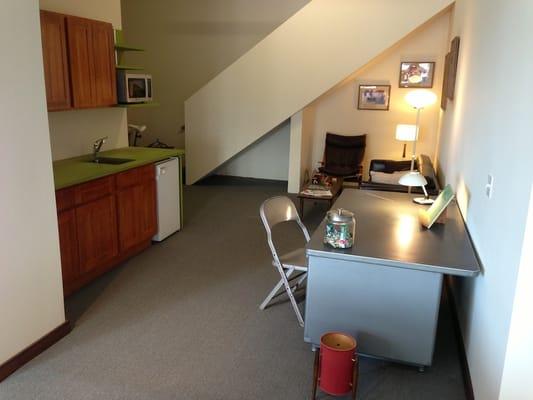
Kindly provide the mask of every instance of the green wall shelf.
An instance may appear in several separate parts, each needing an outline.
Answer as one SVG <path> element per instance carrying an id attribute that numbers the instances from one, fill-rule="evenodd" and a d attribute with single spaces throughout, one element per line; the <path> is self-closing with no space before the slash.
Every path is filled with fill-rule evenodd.
<path id="1" fill-rule="evenodd" d="M 142 67 L 132 66 L 125 64 L 124 53 L 129 51 L 136 52 L 144 52 L 145 50 L 141 48 L 132 46 L 125 44 L 122 30 L 115 30 L 115 45 L 114 47 L 116 52 L 117 58 L 116 62 L 117 64 L 116 68 L 123 70 L 142 70 Z"/>
<path id="2" fill-rule="evenodd" d="M 159 103 L 155 102 L 146 102 L 145 103 L 141 103 L 121 104 L 117 104 L 116 107 L 125 108 L 144 108 L 155 107 L 159 106 Z"/>
<path id="3" fill-rule="evenodd" d="M 116 65 L 116 69 L 123 70 L 142 70 L 145 68 L 138 66 L 132 66 L 124 65 L 120 64 L 122 65 Z"/>
<path id="4" fill-rule="evenodd" d="M 144 49 L 126 45 L 117 43 L 115 46 L 115 50 L 122 51 L 131 51 L 142 52 L 146 51 Z"/>

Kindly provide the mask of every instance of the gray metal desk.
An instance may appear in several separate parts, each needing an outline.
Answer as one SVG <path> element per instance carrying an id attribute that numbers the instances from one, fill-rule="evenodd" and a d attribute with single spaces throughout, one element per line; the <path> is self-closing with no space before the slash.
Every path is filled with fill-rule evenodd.
<path id="1" fill-rule="evenodd" d="M 430 231 L 421 226 L 418 221 L 418 208 L 423 207 L 412 202 L 412 194 L 346 189 L 335 203 L 334 208 L 342 207 L 355 213 L 356 221 L 355 245 L 350 249 L 337 250 L 323 244 L 324 222 L 316 230 L 307 246 L 309 260 L 304 337 L 305 341 L 318 347 L 322 333 L 330 331 L 341 331 L 353 335 L 358 341 L 360 354 L 421 366 L 431 366 L 435 340 L 442 285 L 443 274 L 473 277 L 479 273 L 480 266 L 456 203 L 452 202 L 447 210 L 447 220 L 445 224 L 435 224 Z"/>

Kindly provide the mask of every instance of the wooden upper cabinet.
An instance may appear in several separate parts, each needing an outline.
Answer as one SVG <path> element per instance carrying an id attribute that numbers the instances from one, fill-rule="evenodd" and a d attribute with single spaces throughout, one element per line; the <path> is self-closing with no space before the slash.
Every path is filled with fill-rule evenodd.
<path id="1" fill-rule="evenodd" d="M 112 24 L 80 17 L 65 15 L 41 10 L 41 27 L 43 54 L 48 110 L 53 111 L 75 108 L 107 107 L 117 104 L 114 39 L 114 33 Z"/>
<path id="2" fill-rule="evenodd" d="M 49 111 L 66 110 L 72 108 L 69 76 L 69 66 L 67 54 L 66 23 L 64 15 L 46 11 L 40 11 L 43 58 L 47 102 Z"/>
<path id="3" fill-rule="evenodd" d="M 97 106 L 106 106 L 117 104 L 116 85 L 116 75 L 115 68 L 113 28 L 111 24 L 97 21 L 92 21 L 92 37 L 94 68 L 94 100 Z"/>
<path id="4" fill-rule="evenodd" d="M 90 20 L 71 16 L 67 16 L 68 51 L 70 62 L 70 69 L 73 97 L 73 104 L 75 108 L 81 108 L 94 107 L 96 104 L 94 97 L 95 87 L 93 54 L 92 25 Z"/>
<path id="5" fill-rule="evenodd" d="M 47 85 L 48 107 L 50 111 L 77 108 L 105 107 L 116 105 L 116 86 L 113 26 L 109 23 L 73 16 L 68 16 L 41 10 L 41 23 L 45 74 Z"/>

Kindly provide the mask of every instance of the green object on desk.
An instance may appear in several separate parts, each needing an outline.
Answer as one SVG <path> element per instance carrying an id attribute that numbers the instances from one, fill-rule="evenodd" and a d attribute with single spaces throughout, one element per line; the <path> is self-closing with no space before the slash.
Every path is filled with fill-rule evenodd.
<path id="1" fill-rule="evenodd" d="M 450 203 L 454 197 L 453 191 L 449 183 L 440 194 L 431 206 L 431 207 L 426 210 L 419 210 L 419 217 L 422 224 L 429 229 L 438 219 L 439 217 Z"/>

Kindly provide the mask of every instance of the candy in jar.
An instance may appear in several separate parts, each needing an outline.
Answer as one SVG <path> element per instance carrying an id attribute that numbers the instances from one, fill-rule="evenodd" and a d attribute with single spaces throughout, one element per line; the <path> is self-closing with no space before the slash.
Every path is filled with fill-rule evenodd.
<path id="1" fill-rule="evenodd" d="M 355 231 L 355 221 L 354 214 L 347 210 L 341 209 L 332 210 L 328 211 L 326 217 L 326 230 L 323 242 L 335 248 L 348 248 L 353 247 Z"/>

